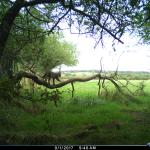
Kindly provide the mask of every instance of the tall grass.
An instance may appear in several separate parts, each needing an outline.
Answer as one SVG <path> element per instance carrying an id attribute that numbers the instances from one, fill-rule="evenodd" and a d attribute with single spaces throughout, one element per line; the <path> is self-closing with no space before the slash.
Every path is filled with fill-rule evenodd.
<path id="1" fill-rule="evenodd" d="M 115 91 L 113 86 L 108 83 L 106 84 L 109 88 L 109 93 L 106 97 L 103 90 L 101 96 L 98 96 L 97 93 L 98 88 L 97 81 L 92 81 L 94 82 L 78 83 L 75 84 L 75 93 L 73 99 L 68 89 L 72 89 L 70 85 L 64 87 L 59 90 L 63 91 L 60 102 L 58 102 L 57 108 L 54 104 L 54 102 L 49 100 L 45 103 L 38 101 L 41 93 L 45 89 L 37 89 L 33 95 L 27 99 L 20 98 L 17 100 L 25 103 L 23 104 L 35 110 L 36 105 L 33 106 L 33 101 L 44 110 L 34 113 L 24 110 L 18 107 L 14 104 L 8 105 L 7 106 L 0 102 L 0 143 L 3 144 L 145 144 L 149 142 L 150 136 L 148 133 L 150 132 L 149 126 L 150 104 L 149 97 L 150 81 L 145 81 L 145 95 L 138 95 L 138 102 L 132 100 L 128 98 L 128 103 L 122 103 L 124 97 L 121 97 L 119 94 L 114 97 Z M 134 81 L 136 85 L 140 81 Z"/>

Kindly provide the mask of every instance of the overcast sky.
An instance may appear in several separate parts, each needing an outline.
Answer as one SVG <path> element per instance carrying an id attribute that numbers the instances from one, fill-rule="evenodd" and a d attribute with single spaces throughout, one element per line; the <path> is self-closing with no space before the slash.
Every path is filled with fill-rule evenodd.
<path id="1" fill-rule="evenodd" d="M 83 70 L 96 69 L 100 69 L 100 59 L 102 58 L 103 69 L 107 71 L 108 70 L 116 70 L 118 64 L 119 64 L 118 69 L 118 70 L 123 71 L 150 71 L 150 46 L 143 45 L 139 45 L 135 44 L 140 40 L 136 37 L 132 37 L 128 35 L 125 35 L 121 40 L 125 43 L 123 44 L 118 44 L 116 45 L 116 49 L 115 53 L 111 45 L 112 44 L 110 39 L 109 38 L 105 39 L 105 46 L 103 49 L 101 45 L 98 45 L 95 50 L 94 47 L 95 41 L 91 38 L 86 38 L 85 35 L 79 36 L 76 34 L 71 34 L 67 31 L 65 31 L 64 33 L 66 41 L 70 41 L 75 44 L 79 53 L 78 59 L 79 63 L 76 66 L 72 67 L 68 67 L 64 66 L 63 65 L 62 70 Z"/>

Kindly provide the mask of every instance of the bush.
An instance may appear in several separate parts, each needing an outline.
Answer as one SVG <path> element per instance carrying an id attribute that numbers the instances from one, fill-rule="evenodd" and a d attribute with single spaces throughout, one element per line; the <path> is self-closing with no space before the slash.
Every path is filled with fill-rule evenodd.
<path id="1" fill-rule="evenodd" d="M 15 85 L 14 80 L 10 79 L 6 76 L 2 76 L 0 79 L 0 100 L 2 100 L 7 101 L 5 102 L 11 101 L 14 96 L 15 92 Z"/>

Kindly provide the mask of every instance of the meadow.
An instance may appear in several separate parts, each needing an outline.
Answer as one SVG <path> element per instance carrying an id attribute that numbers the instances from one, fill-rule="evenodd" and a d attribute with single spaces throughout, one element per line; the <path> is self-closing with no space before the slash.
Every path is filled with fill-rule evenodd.
<path id="1" fill-rule="evenodd" d="M 134 80 L 130 80 L 131 83 L 137 85 L 142 81 L 143 81 L 144 85 L 143 91 L 138 93 L 133 98 L 132 96 L 128 97 L 122 96 L 114 87 L 110 82 L 105 83 L 109 91 L 102 90 L 100 96 L 97 95 L 98 89 L 97 80 L 93 80 L 85 83 L 75 83 L 75 87 L 74 98 L 71 94 L 71 86 L 69 85 L 59 89 L 58 101 L 57 102 L 57 107 L 52 99 L 45 99 L 41 100 L 40 96 L 43 91 L 52 92 L 52 90 L 48 90 L 42 87 L 37 87 L 31 95 L 29 93 L 30 89 L 23 89 L 21 94 L 28 98 L 21 97 L 16 101 L 21 101 L 26 107 L 26 110 L 14 103 L 8 104 L 0 103 L 0 144 L 25 144 L 29 145 L 36 144 L 40 145 L 45 144 L 84 144 L 113 145 L 111 144 L 127 145 L 132 144 L 137 145 L 142 144 L 146 145 L 150 140 L 150 122 L 149 118 L 150 114 L 150 80 Z M 135 94 L 136 87 L 129 86 L 130 90 Z M 124 80 L 120 81 L 124 83 Z"/>

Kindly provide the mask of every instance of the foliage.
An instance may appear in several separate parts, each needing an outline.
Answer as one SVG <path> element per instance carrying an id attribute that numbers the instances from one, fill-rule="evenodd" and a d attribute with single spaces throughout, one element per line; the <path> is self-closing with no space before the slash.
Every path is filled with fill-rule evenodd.
<path id="1" fill-rule="evenodd" d="M 64 1 L 65 0 L 53 2 L 43 1 L 40 0 L 36 2 L 27 1 L 23 3 L 23 1 L 20 2 L 21 6 L 19 6 L 21 10 L 19 14 L 20 15 L 16 14 L 15 18 L 15 22 L 12 27 L 17 31 L 17 34 L 25 33 L 25 35 L 29 36 L 29 40 L 33 40 L 33 39 L 43 35 L 48 34 L 55 30 L 60 31 L 58 30 L 62 28 L 59 25 L 60 22 L 65 21 L 69 26 L 72 33 L 76 27 L 78 33 L 86 33 L 87 35 L 94 36 L 97 42 L 103 40 L 103 36 L 107 34 L 108 35 L 121 42 L 120 38 L 127 30 L 131 32 L 131 27 L 135 28 L 138 26 L 140 28 L 144 27 L 149 21 L 149 0 L 131 0 L 127 1 L 117 0 L 112 1 L 110 0 L 100 0 L 102 1 L 94 0 L 79 0 L 81 1 L 76 0 Z M 0 15 L 1 21 L 8 9 L 14 5 L 19 5 L 18 1 L 6 1 L 2 0 L 0 4 L 2 14 Z M 42 6 L 39 4 L 43 3 Z"/>
<path id="2" fill-rule="evenodd" d="M 85 34 L 94 37 L 96 41 L 96 46 L 100 41 L 103 45 L 103 36 L 110 36 L 114 39 L 122 43 L 121 38 L 124 33 L 128 31 L 130 32 L 134 30 L 138 32 L 141 37 L 146 41 L 150 40 L 149 39 L 149 0 L 134 0 L 127 1 L 115 0 L 116 1 L 104 0 L 100 1 L 96 0 L 92 0 L 84 1 L 86 0 L 64 1 L 40 1 L 42 0 L 36 1 L 6 1 L 2 0 L 0 3 L 1 13 L 0 19 L 1 23 L 0 30 L 0 44 L 1 42 L 0 50 L 1 54 L 0 56 L 3 69 L 4 68 L 9 72 L 13 67 L 12 65 L 17 56 L 22 48 L 26 47 L 27 51 L 36 43 L 40 47 L 42 43 L 37 39 L 41 39 L 45 37 L 45 35 L 49 34 L 56 30 L 60 32 L 62 22 L 65 22 L 65 26 L 69 26 L 71 33 L 75 31 L 79 34 Z M 45 61 L 43 63 L 45 68 L 54 66 L 51 60 L 52 66 L 48 66 Z M 14 11 L 13 16 L 8 12 Z M 66 60 L 66 64 L 70 63 L 70 60 Z M 8 17 L 12 18 L 9 24 Z M 63 54 L 59 59 L 64 59 Z M 64 42 L 63 48 L 66 47 Z M 32 51 L 29 50 L 31 55 Z M 37 53 L 41 50 L 39 49 Z M 7 29 L 4 28 L 7 26 Z"/>
<path id="3" fill-rule="evenodd" d="M 0 28 L 0 62 L 4 73 L 6 73 L 11 77 L 13 73 L 13 69 L 16 61 L 24 65 L 29 70 L 33 72 L 39 69 L 40 73 L 46 70 L 51 69 L 56 66 L 60 64 L 75 64 L 76 59 L 74 53 L 74 47 L 70 45 L 63 41 L 59 42 L 61 44 L 56 44 L 57 36 L 54 36 L 47 40 L 47 37 L 45 36 L 53 32 L 54 30 L 59 32 L 62 28 L 61 23 L 65 22 L 65 26 L 69 27 L 71 32 L 77 31 L 78 34 L 84 34 L 92 36 L 96 39 L 96 46 L 100 41 L 103 45 L 103 40 L 105 35 L 110 36 L 114 39 L 122 43 L 121 38 L 125 32 L 130 31 L 130 32 L 139 27 L 145 25 L 147 26 L 147 22 L 149 22 L 149 1 L 147 0 L 126 1 L 116 0 L 113 1 L 109 0 L 104 0 L 100 1 L 96 0 L 92 0 L 84 1 L 86 0 L 64 1 L 49 1 L 45 0 L 33 1 L 18 1 L 20 0 L 12 1 L 6 1 L 2 0 L 0 4 L 2 14 L 0 18 L 1 23 Z M 58 50 L 61 48 L 61 53 L 58 51 L 54 51 L 54 47 Z M 18 57 L 22 50 L 22 58 Z M 73 59 L 69 56 L 74 55 Z M 64 50 L 68 50 L 67 54 Z M 26 65 L 26 61 L 30 65 Z M 49 47 L 52 50 L 48 51 Z M 53 46 L 50 41 L 55 45 Z M 71 51 L 68 49 L 73 49 Z M 36 45 L 38 48 L 37 50 Z"/>
<path id="4" fill-rule="evenodd" d="M 7 41 L 7 44 L 5 48 L 5 52 L 3 54 L 1 62 L 2 68 L 4 69 L 5 73 L 8 73 L 10 69 L 12 71 L 11 74 L 13 74 L 13 72 L 18 71 L 17 63 L 20 62 L 22 63 L 20 59 L 20 53 L 22 50 L 22 49 L 27 52 L 29 51 L 31 56 L 32 54 L 33 49 L 35 50 L 36 47 L 39 47 L 38 50 L 40 49 L 40 46 L 42 42 L 44 39 L 44 35 L 40 35 L 43 30 L 40 26 L 41 26 L 41 22 L 34 21 L 31 15 L 30 17 L 24 10 L 22 10 L 19 16 L 17 16 L 11 29 L 11 33 Z M 3 16 L 12 4 L 7 1 L 2 1 L 0 6 L 3 8 L 2 14 L 0 16 L 1 17 Z M 40 14 L 36 11 L 32 9 L 30 10 L 34 14 L 36 14 L 40 16 Z M 40 39 L 36 40 L 39 35 L 40 37 Z M 32 59 L 34 59 L 33 57 Z"/>
<path id="5" fill-rule="evenodd" d="M 149 124 L 150 104 L 149 97 L 150 81 L 146 81 L 145 85 L 147 89 L 147 95 L 141 95 L 138 97 L 140 103 L 136 103 L 136 102 L 129 99 L 127 104 L 119 103 L 117 102 L 123 97 L 116 97 L 116 99 L 111 100 L 111 96 L 106 100 L 105 98 L 97 97 L 96 92 L 96 86 L 95 82 L 90 82 L 87 84 L 75 84 L 79 89 L 73 99 L 65 93 L 61 99 L 62 103 L 59 103 L 57 108 L 50 100 L 45 106 L 44 103 L 39 103 L 41 107 L 46 107 L 45 112 L 39 113 L 24 112 L 20 107 L 16 107 L 11 104 L 7 106 L 2 106 L 0 101 L 0 120 L 1 122 L 0 127 L 1 131 L 0 138 L 0 143 L 3 144 L 70 144 L 110 144 L 120 144 L 118 145 L 127 144 L 127 145 L 134 144 L 144 144 L 148 142 L 150 137 L 149 132 Z M 32 102 L 21 99 L 17 99 L 22 101 L 26 107 L 32 106 Z M 36 91 L 37 96 L 40 91 Z M 140 81 L 136 81 L 137 85 Z M 62 90 L 64 90 L 65 86 Z M 87 89 L 86 91 L 83 89 Z"/>
<path id="6" fill-rule="evenodd" d="M 8 70 L 11 68 L 14 72 L 19 70 L 22 69 L 30 71 L 32 70 L 45 71 L 45 68 L 51 69 L 63 63 L 67 65 L 72 65 L 76 63 L 77 61 L 76 62 L 75 46 L 72 46 L 74 45 L 63 40 L 61 36 L 57 34 L 48 36 L 45 40 L 45 36 L 43 33 L 44 30 L 42 26 L 43 23 L 38 20 L 37 20 L 32 16 L 36 16 L 38 18 L 42 18 L 44 21 L 44 16 L 36 9 L 31 7 L 28 11 L 25 9 L 22 10 L 20 14 L 15 20 L 14 24 L 11 30 L 11 34 L 8 39 L 6 48 L 1 61 L 2 66 Z M 3 15 L 5 12 L 9 7 L 7 3 L 6 2 L 2 2 L 0 6 L 4 9 L 3 11 Z M 59 59 L 59 62 L 55 61 Z M 50 9 L 49 12 L 50 14 Z"/>
<path id="7" fill-rule="evenodd" d="M 64 40 L 60 35 L 54 34 L 54 35 L 52 34 L 51 36 L 47 37 L 45 42 L 44 45 L 43 55 L 41 57 L 39 63 L 40 68 L 41 66 L 41 70 L 45 70 L 55 68 L 57 66 L 64 64 L 68 66 L 75 65 L 77 62 L 77 56 L 76 49 L 74 45 Z"/>
<path id="8" fill-rule="evenodd" d="M 6 76 L 2 76 L 0 79 L 0 100 L 1 100 L 7 103 L 8 102 L 12 101 L 12 100 L 17 93 L 15 93 L 19 91 L 16 91 L 16 86 L 14 81 L 10 79 Z"/>
<path id="9" fill-rule="evenodd" d="M 31 71 L 31 70 L 36 72 L 45 72 L 46 70 L 50 70 L 62 64 L 69 65 L 67 66 L 73 65 L 77 63 L 77 57 L 76 50 L 74 45 L 70 43 L 65 41 L 59 34 L 53 34 L 46 37 L 44 41 L 39 41 L 39 40 L 35 42 L 30 44 L 26 47 L 20 52 L 19 59 L 18 63 L 20 67 L 24 70 Z"/>
<path id="10" fill-rule="evenodd" d="M 36 67 L 37 69 L 37 64 L 39 60 L 41 55 L 42 55 L 43 47 L 44 40 L 37 40 L 33 43 L 30 43 L 25 46 L 20 52 L 18 55 L 17 60 L 16 62 L 15 62 L 18 67 L 20 67 L 17 69 L 21 70 L 30 71 L 35 69 Z"/>
<path id="11" fill-rule="evenodd" d="M 135 31 L 141 38 L 143 42 L 149 44 L 150 42 L 150 2 L 145 1 L 141 1 L 136 8 L 137 8 L 136 11 L 133 16 L 133 23 Z"/>

